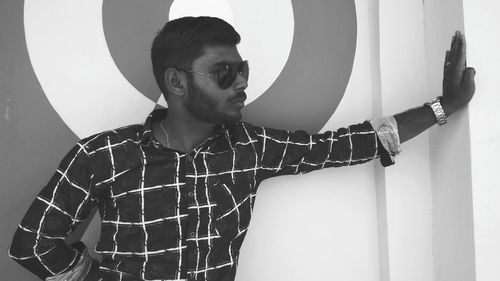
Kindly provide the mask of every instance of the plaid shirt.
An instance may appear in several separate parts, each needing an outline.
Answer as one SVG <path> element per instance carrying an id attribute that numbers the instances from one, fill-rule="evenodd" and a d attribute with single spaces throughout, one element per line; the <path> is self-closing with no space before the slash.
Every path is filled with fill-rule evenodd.
<path id="1" fill-rule="evenodd" d="M 65 237 L 87 218 L 94 206 L 98 207 L 101 219 L 100 240 L 94 249 L 103 257 L 98 267 L 94 266 L 89 275 L 98 276 L 106 280 L 234 280 L 240 249 L 250 222 L 257 189 L 261 181 L 279 175 L 304 173 L 323 168 L 359 164 L 380 157 L 384 166 L 393 163 L 370 123 L 366 122 L 337 130 L 314 135 L 301 131 L 293 132 L 257 127 L 242 121 L 230 126 L 218 125 L 213 134 L 189 153 L 185 153 L 162 147 L 152 136 L 151 127 L 153 122 L 163 119 L 167 114 L 166 110 L 154 110 L 142 125 L 134 125 L 101 133 L 82 140 L 65 156 L 55 174 L 33 202 L 19 226 L 10 249 L 10 256 L 34 273 L 43 278 L 68 272 L 79 262 L 82 251 L 64 244 Z"/>

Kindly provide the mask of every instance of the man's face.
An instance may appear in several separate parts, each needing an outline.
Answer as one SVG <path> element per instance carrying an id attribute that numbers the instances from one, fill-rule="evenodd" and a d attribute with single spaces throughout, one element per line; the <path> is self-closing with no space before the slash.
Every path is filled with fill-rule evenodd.
<path id="1" fill-rule="evenodd" d="M 244 106 L 246 95 L 244 91 L 248 85 L 245 78 L 238 74 L 232 85 L 225 89 L 222 89 L 217 82 L 217 78 L 196 73 L 188 73 L 188 91 L 184 105 L 187 110 L 200 120 L 210 123 L 218 123 L 222 122 L 228 124 L 241 120 L 241 111 Z M 214 46 L 210 47 L 205 47 L 202 55 L 193 62 L 191 70 L 196 72 L 212 74 L 216 74 L 218 70 L 225 67 L 225 63 L 232 63 L 241 62 L 242 59 L 237 50 L 236 46 Z"/>

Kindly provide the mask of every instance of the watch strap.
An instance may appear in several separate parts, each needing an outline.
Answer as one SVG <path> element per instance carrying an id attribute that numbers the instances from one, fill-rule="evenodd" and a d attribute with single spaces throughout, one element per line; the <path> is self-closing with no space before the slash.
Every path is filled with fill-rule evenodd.
<path id="1" fill-rule="evenodd" d="M 438 125 L 443 125 L 447 123 L 447 120 L 446 115 L 442 106 L 440 102 L 440 97 L 436 97 L 436 98 L 430 101 L 425 103 L 424 105 L 429 106 L 433 111 L 437 121 Z"/>

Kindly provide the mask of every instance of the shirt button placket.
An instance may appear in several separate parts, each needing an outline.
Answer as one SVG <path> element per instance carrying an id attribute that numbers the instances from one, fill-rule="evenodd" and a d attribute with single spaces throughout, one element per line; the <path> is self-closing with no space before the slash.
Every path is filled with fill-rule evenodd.
<path id="1" fill-rule="evenodd" d="M 188 276 L 187 280 L 190 281 L 195 281 L 196 279 L 196 275 L 194 272 L 190 272 L 189 274 L 188 272 Z M 193 163 L 194 159 L 189 153 L 187 156 L 186 154 L 186 164 Z M 192 231 L 194 232 L 190 232 L 188 238 L 191 239 L 196 239 L 196 232 Z M 194 190 L 188 192 L 187 195 L 188 198 L 193 198 L 194 196 Z"/>

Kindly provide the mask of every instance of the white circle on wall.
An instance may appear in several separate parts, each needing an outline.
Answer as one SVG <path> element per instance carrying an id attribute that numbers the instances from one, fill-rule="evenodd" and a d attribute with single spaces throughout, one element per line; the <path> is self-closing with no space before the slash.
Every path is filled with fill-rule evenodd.
<path id="1" fill-rule="evenodd" d="M 144 121 L 144 116 L 156 105 L 161 94 L 151 72 L 149 49 L 155 34 L 165 22 L 173 0 L 142 1 L 130 0 L 71 1 L 55 0 L 43 4 L 39 1 L 25 0 L 24 22 L 27 47 L 34 71 L 50 103 L 73 132 L 82 137 L 104 130 Z M 293 12 L 289 1 L 251 2 L 240 0 L 230 0 L 233 23 L 244 39 L 239 47 L 242 57 L 249 59 L 252 72 L 248 94 L 253 101 L 243 111 L 243 120 L 264 126 L 293 130 L 304 129 L 312 132 L 319 131 L 330 118 L 343 96 L 352 70 L 356 46 L 356 13 L 354 0 L 309 2 L 293 0 Z M 262 20 L 287 11 L 283 5 L 288 5 L 294 27 L 293 31 L 286 28 L 279 28 L 284 21 Z M 266 72 L 280 64 L 267 62 L 282 55 L 287 63 L 276 71 Z M 293 37 L 290 53 L 279 51 L 278 46 Z M 272 81 L 254 91 L 261 81 Z M 262 56 L 262 60 L 252 58 Z"/>
<path id="2" fill-rule="evenodd" d="M 53 0 L 49 2 L 32 0 L 26 0 L 24 6 L 24 24 L 27 47 L 32 65 L 43 90 L 49 101 L 61 118 L 76 135 L 81 138 L 109 129 L 131 124 L 142 122 L 145 117 L 154 107 L 155 103 L 138 92 L 123 76 L 117 68 L 109 52 L 103 31 L 102 16 L 102 1 L 77 1 Z"/>
<path id="3" fill-rule="evenodd" d="M 76 1 L 54 0 L 47 2 L 26 0 L 24 4 L 24 24 L 28 51 L 33 68 L 48 100 L 63 120 L 76 135 L 81 138 L 109 129 L 142 122 L 156 104 L 141 93 L 126 79 L 117 67 L 109 51 L 103 29 L 102 14 L 103 1 Z M 239 47 L 241 55 L 250 61 L 252 81 L 247 91 L 248 103 L 256 99 L 269 88 L 282 71 L 291 49 L 293 38 L 293 9 L 290 0 L 275 1 L 271 4 L 265 1 L 238 1 L 212 0 L 208 1 L 180 0 L 174 2 L 208 2 L 223 7 L 222 11 L 226 11 L 226 19 L 232 22 L 244 40 Z M 273 6 L 270 11 L 260 8 L 267 5 Z M 195 10 L 182 11 L 193 14 Z M 280 10 L 280 16 L 275 12 Z"/>
<path id="4" fill-rule="evenodd" d="M 226 21 L 231 24 L 233 24 L 233 14 L 230 6 L 227 0 L 175 0 L 172 4 L 169 11 L 169 20 L 173 20 L 179 18 L 187 16 L 210 16 L 220 18 Z"/>

